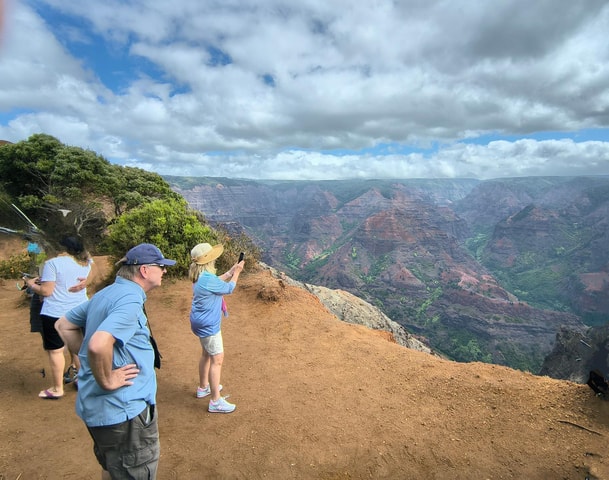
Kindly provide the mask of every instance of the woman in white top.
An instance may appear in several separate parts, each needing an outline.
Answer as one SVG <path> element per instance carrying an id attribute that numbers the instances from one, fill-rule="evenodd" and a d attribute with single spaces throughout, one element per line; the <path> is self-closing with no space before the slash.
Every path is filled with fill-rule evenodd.
<path id="1" fill-rule="evenodd" d="M 64 343 L 55 328 L 55 322 L 69 310 L 88 299 L 86 288 L 80 288 L 86 284 L 86 279 L 90 273 L 92 260 L 78 237 L 64 237 L 60 243 L 67 251 L 45 262 L 39 282 L 37 278 L 26 280 L 33 292 L 44 297 L 41 312 L 43 347 L 48 353 L 49 357 L 51 378 L 53 385 L 49 388 L 40 392 L 39 397 L 45 399 L 58 399 L 64 395 L 64 384 L 63 371 L 65 366 L 64 349 Z"/>

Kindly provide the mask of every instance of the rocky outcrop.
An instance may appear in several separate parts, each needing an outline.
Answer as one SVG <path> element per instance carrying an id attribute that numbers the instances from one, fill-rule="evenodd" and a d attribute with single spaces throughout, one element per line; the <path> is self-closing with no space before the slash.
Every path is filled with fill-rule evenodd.
<path id="1" fill-rule="evenodd" d="M 558 331 L 554 348 L 546 358 L 539 373 L 554 378 L 568 380 L 578 383 L 586 383 L 591 370 L 598 370 L 605 376 L 609 376 L 609 326 L 593 327 L 584 330 L 580 329 L 575 330 L 564 327 Z"/>
<path id="2" fill-rule="evenodd" d="M 268 269 L 277 278 L 291 285 L 305 289 L 317 297 L 326 308 L 339 319 L 345 322 L 364 326 L 371 329 L 384 331 L 389 333 L 393 341 L 405 347 L 415 350 L 436 355 L 429 346 L 409 333 L 400 325 L 389 318 L 377 308 L 348 292 L 305 283 L 297 281 L 269 266 L 261 263 L 262 268 Z"/>

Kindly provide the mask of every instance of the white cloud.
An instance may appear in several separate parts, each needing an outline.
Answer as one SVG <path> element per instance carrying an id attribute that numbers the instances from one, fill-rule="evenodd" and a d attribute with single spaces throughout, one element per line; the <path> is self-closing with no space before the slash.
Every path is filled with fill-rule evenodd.
<path id="1" fill-rule="evenodd" d="M 56 0 L 33 0 L 10 3 L 0 56 L 0 120 L 0 138 L 16 141 L 42 131 L 66 143 L 92 149 L 109 158 L 168 174 L 210 175 L 212 169 L 222 176 L 260 178 L 304 178 L 472 176 L 483 178 L 498 176 L 609 173 L 607 134 L 609 119 L 609 51 L 606 40 L 609 8 L 603 0 L 541 0 L 525 7 L 517 0 L 483 3 L 460 1 L 357 2 L 305 0 L 297 3 L 277 0 L 212 2 L 207 0 L 71 2 Z M 602 142 L 534 141 L 535 133 L 551 131 L 576 132 L 592 128 L 600 129 Z M 441 145 L 425 152 L 400 155 L 375 153 L 375 145 L 392 144 L 422 148 Z M 475 145 L 463 143 L 464 139 L 501 134 L 516 140 Z M 40 17 L 52 8 L 66 17 Z M 330 154 L 333 149 L 350 151 L 350 155 Z"/>

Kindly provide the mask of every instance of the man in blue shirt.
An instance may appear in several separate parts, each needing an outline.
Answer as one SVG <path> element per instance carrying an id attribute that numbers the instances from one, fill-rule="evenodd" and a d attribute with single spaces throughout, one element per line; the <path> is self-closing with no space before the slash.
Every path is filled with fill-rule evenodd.
<path id="1" fill-rule="evenodd" d="M 78 353 L 81 365 L 78 375 L 78 391 L 76 403 L 76 412 L 86 425 L 94 442 L 94 452 L 103 470 L 101 479 L 155 479 L 160 453 L 157 418 L 155 411 L 157 385 L 154 364 L 155 353 L 151 343 L 144 307 L 147 292 L 160 285 L 167 266 L 175 265 L 176 261 L 166 259 L 157 247 L 151 244 L 140 244 L 130 250 L 119 262 L 120 266 L 115 282 L 97 293 L 88 301 L 72 309 L 57 321 L 56 328 L 71 352 Z"/>

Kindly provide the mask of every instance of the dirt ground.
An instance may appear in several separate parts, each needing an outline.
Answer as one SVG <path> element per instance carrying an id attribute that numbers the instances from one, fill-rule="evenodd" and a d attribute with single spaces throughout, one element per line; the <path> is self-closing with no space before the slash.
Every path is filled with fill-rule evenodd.
<path id="1" fill-rule="evenodd" d="M 190 286 L 186 280 L 169 281 L 149 295 L 147 309 L 164 361 L 158 373 L 158 404 L 161 444 L 159 479 L 491 479 L 609 479 L 607 444 L 609 433 L 609 403 L 595 397 L 589 387 L 480 363 L 459 364 L 401 347 L 375 332 L 338 321 L 309 292 L 285 285 L 265 270 L 243 274 L 235 293 L 227 298 L 230 316 L 222 322 L 226 354 L 222 377 L 224 392 L 238 408 L 230 415 L 207 413 L 207 401 L 195 399 L 199 343 L 189 328 Z M 99 479 L 100 473 L 86 428 L 74 413 L 75 390 L 67 386 L 65 396 L 58 400 L 39 400 L 37 393 L 50 385 L 39 373 L 47 364 L 39 334 L 29 333 L 28 310 L 13 280 L 0 283 L 0 480 L 59 479 Z M 101 277 L 105 259 L 96 259 L 97 278 Z"/>

